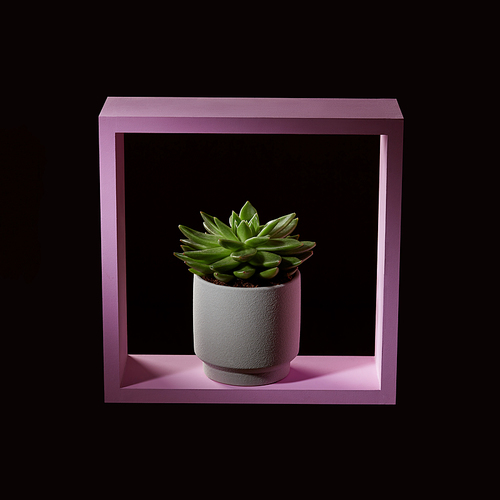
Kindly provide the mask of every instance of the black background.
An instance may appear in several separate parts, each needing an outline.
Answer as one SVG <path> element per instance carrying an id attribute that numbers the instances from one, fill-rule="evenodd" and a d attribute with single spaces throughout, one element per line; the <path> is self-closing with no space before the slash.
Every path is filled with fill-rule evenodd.
<path id="1" fill-rule="evenodd" d="M 358 18 L 348 38 L 338 32 L 342 19 L 328 20 L 328 26 L 318 27 L 321 13 L 314 13 L 314 32 L 304 36 L 307 21 L 304 11 L 295 22 L 271 17 L 232 29 L 225 23 L 215 25 L 203 16 L 168 18 L 182 29 L 166 29 L 163 16 L 153 29 L 155 15 L 137 10 L 126 22 L 122 13 L 81 14 L 76 22 L 41 23 L 42 16 L 32 12 L 8 18 L 10 26 L 16 25 L 15 36 L 5 43 L 0 121 L 0 176 L 2 335 L 4 359 L 15 359 L 8 375 L 16 381 L 5 388 L 4 400 L 74 409 L 93 405 L 112 413 L 114 405 L 103 405 L 98 128 L 98 116 L 107 96 L 296 97 L 397 98 L 405 119 L 397 407 L 419 408 L 436 389 L 429 362 L 436 358 L 435 341 L 454 337 L 441 311 L 448 284 L 440 271 L 450 255 L 443 248 L 454 214 L 448 209 L 446 219 L 438 209 L 456 171 L 444 152 L 443 138 L 456 86 L 449 86 L 443 75 L 454 64 L 450 49 L 443 55 L 431 22 L 426 24 L 424 47 L 422 25 L 414 19 L 367 19 L 360 25 Z M 165 218 L 175 227 L 164 234 L 175 235 L 177 223 L 199 225 L 199 209 L 227 218 L 227 210 L 236 209 L 249 197 L 266 219 L 286 211 L 286 207 L 244 195 L 214 208 L 195 204 L 185 196 L 181 217 Z M 299 233 L 319 243 L 314 257 L 303 265 L 304 287 L 322 263 L 319 231 L 315 227 L 314 196 L 305 208 L 296 194 L 290 208 L 300 216 Z M 181 287 L 186 287 L 190 277 L 180 262 L 174 260 L 171 267 L 180 266 Z M 322 407 L 314 412 L 340 415 L 342 408 Z M 168 261 L 178 245 L 177 240 L 162 251 Z M 140 36 L 133 26 L 148 26 L 147 33 Z M 285 193 L 302 188 L 287 183 Z"/>
<path id="2" fill-rule="evenodd" d="M 263 222 L 293 212 L 299 216 L 297 231 L 303 239 L 318 242 L 313 257 L 302 266 L 302 329 L 300 354 L 337 355 L 374 355 L 374 342 L 378 199 L 379 136 L 244 135 L 194 134 L 126 134 L 125 138 L 128 346 L 130 354 L 192 354 L 192 276 L 184 265 L 171 254 L 179 250 L 179 223 L 203 231 L 200 209 L 227 222 L 232 209 L 238 212 L 247 199 L 256 207 Z"/>

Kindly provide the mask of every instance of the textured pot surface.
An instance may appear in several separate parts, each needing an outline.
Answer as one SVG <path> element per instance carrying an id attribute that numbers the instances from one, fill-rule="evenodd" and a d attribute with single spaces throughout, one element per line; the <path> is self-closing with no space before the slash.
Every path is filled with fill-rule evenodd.
<path id="1" fill-rule="evenodd" d="M 300 293 L 301 289 L 300 272 L 288 283 L 269 287 L 247 288 L 238 288 L 216 285 L 194 275 L 193 306 L 195 354 L 204 362 L 204 370 L 208 377 L 219 382 L 235 385 L 259 385 L 271 383 L 283 378 L 288 374 L 290 361 L 296 357 L 299 351 L 300 329 Z"/>

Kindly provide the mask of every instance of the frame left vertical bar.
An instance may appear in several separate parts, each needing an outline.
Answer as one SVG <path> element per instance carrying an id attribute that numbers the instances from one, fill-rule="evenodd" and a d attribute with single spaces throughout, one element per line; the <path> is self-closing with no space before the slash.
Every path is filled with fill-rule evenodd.
<path id="1" fill-rule="evenodd" d="M 124 370 L 127 354 L 126 327 L 125 249 L 125 228 L 123 163 L 124 159 L 123 150 L 123 134 L 115 134 L 115 118 L 100 116 L 99 121 L 100 198 L 101 207 L 101 250 L 103 313 L 104 384 L 106 401 L 119 401 L 120 381 Z"/>

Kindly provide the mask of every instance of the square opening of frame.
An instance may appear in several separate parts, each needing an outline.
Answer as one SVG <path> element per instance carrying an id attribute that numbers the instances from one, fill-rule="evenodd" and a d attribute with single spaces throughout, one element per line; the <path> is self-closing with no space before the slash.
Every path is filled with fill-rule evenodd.
<path id="1" fill-rule="evenodd" d="M 373 356 L 375 352 L 375 330 L 380 136 L 362 135 L 156 134 L 124 134 L 127 292 L 127 337 L 129 354 L 194 354 L 192 330 L 192 279 L 186 268 L 172 253 L 179 250 L 179 223 L 203 231 L 200 209 L 225 220 L 249 199 L 266 221 L 285 213 L 296 212 L 299 218 L 298 232 L 302 238 L 317 241 L 315 255 L 303 267 L 301 355 L 354 355 Z"/>

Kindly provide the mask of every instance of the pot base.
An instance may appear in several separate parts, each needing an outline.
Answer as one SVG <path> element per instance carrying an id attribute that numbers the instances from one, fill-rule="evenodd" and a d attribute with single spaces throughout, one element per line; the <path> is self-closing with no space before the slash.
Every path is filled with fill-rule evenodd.
<path id="1" fill-rule="evenodd" d="M 290 370 L 290 362 L 266 368 L 254 369 L 233 369 L 216 366 L 203 362 L 204 372 L 208 378 L 214 381 L 230 385 L 241 386 L 254 386 L 271 384 L 280 380 L 286 377 Z"/>

